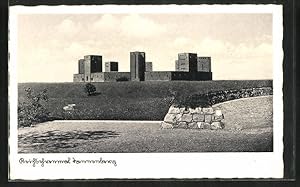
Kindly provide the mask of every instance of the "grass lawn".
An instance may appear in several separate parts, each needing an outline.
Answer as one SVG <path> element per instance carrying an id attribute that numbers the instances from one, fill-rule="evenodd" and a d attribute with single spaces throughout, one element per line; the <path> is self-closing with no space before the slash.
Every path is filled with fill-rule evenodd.
<path id="1" fill-rule="evenodd" d="M 172 94 L 176 93 L 185 96 L 195 94 L 206 93 L 210 91 L 227 90 L 247 88 L 268 87 L 272 87 L 272 80 L 247 80 L 235 81 L 230 80 L 226 81 L 172 81 L 120 82 L 114 82 L 92 83 L 96 86 L 97 92 L 95 96 L 87 96 L 84 92 L 85 83 L 20 83 L 18 86 L 19 102 L 23 102 L 25 99 L 25 89 L 29 87 L 38 92 L 44 89 L 48 90 L 49 100 L 45 107 L 51 112 L 51 114 L 55 119 L 86 119 L 109 120 L 162 120 L 167 112 L 172 100 Z M 72 113 L 64 112 L 62 108 L 68 104 L 76 104 L 76 109 Z"/>
<path id="2" fill-rule="evenodd" d="M 216 131 L 209 130 L 185 129 L 160 129 L 160 123 L 155 121 L 139 122 L 98 121 L 82 122 L 62 122 L 56 121 L 39 124 L 34 127 L 19 128 L 19 153 L 68 153 L 73 152 L 77 153 L 124 152 L 239 152 L 243 151 L 252 152 L 264 152 L 273 150 L 273 132 L 272 109 L 272 96 L 265 96 L 263 97 L 258 97 L 235 100 L 219 104 L 215 107 L 221 108 L 225 116 L 225 129 Z"/>

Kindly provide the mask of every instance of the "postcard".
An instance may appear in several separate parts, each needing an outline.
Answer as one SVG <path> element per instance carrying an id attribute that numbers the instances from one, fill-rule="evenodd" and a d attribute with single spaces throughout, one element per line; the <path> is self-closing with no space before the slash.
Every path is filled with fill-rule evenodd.
<path id="1" fill-rule="evenodd" d="M 9 102 L 10 113 L 9 136 L 9 180 L 68 179 L 160 179 L 247 178 L 283 178 L 283 73 L 282 69 L 283 59 L 282 41 L 283 37 L 282 5 L 96 5 L 92 6 L 10 6 L 9 25 Z"/>

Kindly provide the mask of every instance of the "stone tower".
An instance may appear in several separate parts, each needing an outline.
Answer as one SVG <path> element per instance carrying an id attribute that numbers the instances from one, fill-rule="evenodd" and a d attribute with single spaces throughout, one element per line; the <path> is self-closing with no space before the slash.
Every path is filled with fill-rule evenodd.
<path id="1" fill-rule="evenodd" d="M 197 57 L 198 69 L 197 67 L 198 71 L 203 72 L 211 72 L 211 57 Z"/>
<path id="2" fill-rule="evenodd" d="M 145 71 L 148 72 L 152 72 L 153 71 L 153 67 L 152 62 L 146 62 Z"/>
<path id="3" fill-rule="evenodd" d="M 140 52 L 136 51 L 134 52 L 130 52 L 130 76 L 132 81 L 144 81 L 145 79 L 145 52 Z"/>
<path id="4" fill-rule="evenodd" d="M 105 72 L 118 72 L 118 62 L 115 62 L 111 61 L 109 62 L 105 62 Z"/>
<path id="5" fill-rule="evenodd" d="M 92 55 L 88 55 L 84 56 L 84 68 L 85 82 L 91 82 L 91 73 L 95 73 L 102 72 L 102 56 Z"/>
<path id="6" fill-rule="evenodd" d="M 197 54 L 195 53 L 179 53 L 178 55 L 178 59 L 179 60 L 175 61 L 175 65 L 176 71 L 193 72 L 197 72 Z"/>
<path id="7" fill-rule="evenodd" d="M 78 62 L 78 74 L 84 74 L 84 59 L 80 59 Z"/>

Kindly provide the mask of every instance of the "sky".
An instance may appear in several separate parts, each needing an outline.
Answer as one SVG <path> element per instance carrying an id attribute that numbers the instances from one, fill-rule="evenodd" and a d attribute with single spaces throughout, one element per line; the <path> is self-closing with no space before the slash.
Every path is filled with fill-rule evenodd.
<path id="1" fill-rule="evenodd" d="M 18 16 L 17 52 L 18 66 L 18 82 L 72 82 L 74 73 L 78 73 L 78 60 L 87 55 L 102 55 L 103 63 L 107 61 L 119 61 L 119 71 L 124 72 L 129 71 L 129 51 L 145 51 L 147 60 L 153 62 L 153 71 L 174 71 L 178 53 L 187 52 L 196 53 L 200 56 L 211 56 L 212 64 L 213 80 L 273 79 L 272 50 L 272 14 L 175 14 L 151 14 L 146 14 L 24 14 Z"/>

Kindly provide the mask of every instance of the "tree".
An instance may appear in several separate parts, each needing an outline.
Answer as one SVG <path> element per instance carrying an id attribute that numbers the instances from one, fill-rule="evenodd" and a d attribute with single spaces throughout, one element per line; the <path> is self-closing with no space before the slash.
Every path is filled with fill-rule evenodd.
<path id="1" fill-rule="evenodd" d="M 93 84 L 89 83 L 88 82 L 85 86 L 85 93 L 89 94 L 87 95 L 90 96 L 92 95 L 95 94 L 96 90 L 96 88 Z"/>
<path id="2" fill-rule="evenodd" d="M 45 105 L 48 100 L 47 90 L 45 89 L 38 93 L 36 93 L 30 88 L 26 88 L 25 90 L 26 94 L 26 98 L 25 101 L 20 103 L 18 107 L 18 126 L 20 127 L 31 126 L 35 124 L 50 120 L 50 112 L 46 109 Z"/>

